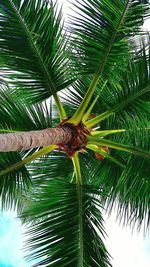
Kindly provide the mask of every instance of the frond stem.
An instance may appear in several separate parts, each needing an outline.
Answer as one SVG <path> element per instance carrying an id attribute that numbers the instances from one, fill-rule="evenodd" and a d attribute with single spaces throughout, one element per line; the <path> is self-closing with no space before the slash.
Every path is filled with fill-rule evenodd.
<path id="1" fill-rule="evenodd" d="M 107 118 L 117 112 L 121 110 L 126 106 L 133 102 L 135 100 L 139 98 L 143 95 L 147 93 L 148 91 L 149 93 L 150 87 L 150 86 L 145 87 L 142 91 L 138 92 L 134 95 L 129 97 L 125 100 L 119 104 L 118 104 L 111 109 L 101 114 L 95 118 L 92 119 L 86 122 L 85 123 L 86 127 L 89 128 L 90 128 L 97 124 L 103 120 Z"/>
<path id="2" fill-rule="evenodd" d="M 100 130 L 98 131 L 94 130 L 96 131 L 91 131 L 91 135 L 95 137 L 98 136 L 96 137 L 100 136 L 98 137 L 102 136 L 106 136 L 106 135 L 118 133 L 125 132 L 128 130 L 124 129 L 116 129 L 114 130 Z"/>
<path id="3" fill-rule="evenodd" d="M 105 112 L 97 116 L 97 117 L 90 120 L 86 122 L 85 123 L 85 124 L 87 128 L 92 128 L 90 127 L 94 126 L 100 122 L 104 120 L 110 116 L 114 114 L 115 110 L 116 109 L 112 109 L 110 110 Z"/>
<path id="4" fill-rule="evenodd" d="M 47 146 L 34 153 L 30 156 L 27 157 L 21 161 L 14 164 L 8 167 L 8 168 L 1 171 L 0 172 L 0 176 L 2 176 L 19 168 L 20 168 L 26 164 L 30 163 L 30 162 L 35 160 L 52 151 L 58 147 L 55 145 L 49 145 L 51 146 Z"/>
<path id="5" fill-rule="evenodd" d="M 93 101 L 91 105 L 84 115 L 82 119 L 83 124 L 85 121 L 86 123 L 86 119 L 87 121 L 89 117 L 92 111 L 92 110 L 96 103 L 99 97 L 100 96 L 97 96 L 94 101 Z"/>
<path id="6" fill-rule="evenodd" d="M 60 119 L 60 121 L 64 121 L 62 120 L 67 119 L 67 116 L 64 108 L 62 102 L 61 102 L 59 97 L 57 93 L 54 93 L 53 96 L 57 107 Z"/>
<path id="7" fill-rule="evenodd" d="M 83 267 L 83 205 L 82 200 L 83 196 L 82 191 L 82 178 L 81 174 L 80 165 L 78 154 L 79 153 L 75 153 L 75 154 L 72 159 L 74 168 L 74 170 L 76 178 L 77 196 L 78 201 L 79 215 L 79 263 L 78 267 Z"/>
<path id="8" fill-rule="evenodd" d="M 12 133 L 15 132 L 13 133 L 18 132 L 22 132 L 18 130 L 4 129 L 0 129 L 0 132 L 5 133 Z"/>
<path id="9" fill-rule="evenodd" d="M 131 153 L 136 155 L 139 156 L 147 158 L 150 158 L 150 153 L 143 151 L 143 150 L 128 146 L 129 145 L 126 145 L 118 143 L 105 139 L 100 139 L 90 136 L 88 136 L 88 143 L 86 144 L 93 144 L 99 146 L 104 146 L 118 150 L 119 150 Z"/>
<path id="10" fill-rule="evenodd" d="M 96 74 L 95 74 L 93 79 L 85 95 L 85 96 L 82 101 L 78 108 L 72 117 L 69 121 L 69 122 L 74 124 L 77 125 L 81 120 L 85 111 L 88 106 L 91 99 L 96 88 L 97 84 L 99 80 L 99 76 Z"/>
<path id="11" fill-rule="evenodd" d="M 106 158 L 107 158 L 111 161 L 123 168 L 126 166 L 119 161 L 107 153 L 102 149 L 100 149 L 97 145 L 89 144 L 85 146 L 87 147 L 87 148 L 97 153 L 98 153 Z"/>

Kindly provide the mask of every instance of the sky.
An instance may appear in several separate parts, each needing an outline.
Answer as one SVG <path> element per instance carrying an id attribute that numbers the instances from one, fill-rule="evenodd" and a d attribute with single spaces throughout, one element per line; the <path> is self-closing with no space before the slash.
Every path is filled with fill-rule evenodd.
<path id="1" fill-rule="evenodd" d="M 26 264 L 24 259 L 23 258 L 23 249 L 22 251 L 23 243 L 23 227 L 21 227 L 21 225 L 20 221 L 16 218 L 16 214 L 10 211 L 0 213 L 0 267 L 31 267 L 27 264 Z"/>
<path id="2" fill-rule="evenodd" d="M 150 267 L 150 235 L 144 238 L 142 232 L 139 234 L 135 231 L 132 233 L 128 227 L 122 228 L 115 220 L 115 213 L 108 218 L 106 216 L 106 231 L 108 235 L 106 242 L 107 248 L 111 255 L 113 259 L 112 260 L 113 267 Z M 20 221 L 16 218 L 16 214 L 10 211 L 0 213 L 0 267 L 29 267 L 32 265 L 24 261 L 23 256 L 24 256 L 23 249 L 23 245 L 24 239 L 23 234 L 25 230 L 21 225 Z M 147 20 L 144 25 L 144 29 L 150 30 L 150 20 Z M 67 10 L 66 0 L 62 0 L 65 4 L 65 10 L 69 11 Z"/>

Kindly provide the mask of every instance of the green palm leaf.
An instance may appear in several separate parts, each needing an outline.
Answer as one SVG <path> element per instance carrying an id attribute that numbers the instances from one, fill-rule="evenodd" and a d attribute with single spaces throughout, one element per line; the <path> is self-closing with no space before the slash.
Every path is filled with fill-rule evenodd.
<path id="1" fill-rule="evenodd" d="M 81 233 L 79 233 L 79 227 L 78 220 L 79 214 L 77 196 L 76 185 L 66 183 L 64 180 L 56 179 L 45 185 L 40 185 L 40 194 L 33 196 L 33 201 L 32 203 L 23 214 L 23 218 L 27 218 L 31 216 L 33 218 L 33 222 L 28 230 L 28 234 L 30 235 L 29 246 L 34 252 L 30 255 L 30 259 L 38 259 L 38 262 L 36 266 L 42 265 L 47 266 L 77 266 L 79 263 L 79 253 L 80 249 L 83 249 L 83 256 L 84 266 L 110 266 L 107 252 L 102 240 L 104 234 L 103 221 L 99 208 L 94 205 L 99 203 L 98 198 L 99 192 L 96 193 L 90 188 L 83 186 L 83 211 L 82 215 L 83 225 L 83 248 L 79 247 L 79 237 Z"/>
<path id="2" fill-rule="evenodd" d="M 100 77 L 106 80 L 108 79 L 118 80 L 119 70 L 125 70 L 127 63 L 127 59 L 130 58 L 128 37 L 139 31 L 139 25 L 141 25 L 141 20 L 143 20 L 144 14 L 148 12 L 148 7 L 136 1 L 127 0 L 123 2 L 119 0 L 112 3 L 108 1 L 102 1 L 84 0 L 81 4 L 79 0 L 75 5 L 77 8 L 77 13 L 78 17 L 73 17 L 72 25 L 73 31 L 72 29 L 73 42 L 77 51 L 75 55 L 75 62 L 79 64 L 82 73 L 81 67 L 83 64 L 84 72 L 95 73 L 83 100 L 75 113 L 69 122 L 78 124 L 82 118 L 96 89 Z M 133 22 L 129 21 L 130 16 L 132 16 Z M 79 55 L 79 60 L 77 55 Z M 82 19 L 79 17 L 82 16 Z"/>
<path id="3" fill-rule="evenodd" d="M 116 113 L 115 118 L 113 121 L 113 127 L 116 127 L 115 121 L 120 119 L 127 115 L 132 118 L 134 117 L 142 120 L 146 119 L 143 117 L 149 116 L 149 106 L 150 84 L 149 68 L 150 60 L 150 52 L 148 49 L 149 39 L 145 38 L 145 42 L 144 39 L 139 41 L 141 45 L 140 53 L 138 48 L 134 55 L 132 60 L 130 60 L 127 68 L 127 71 L 120 74 L 121 80 L 115 81 L 110 83 L 109 80 L 102 91 L 99 85 L 97 91 L 100 96 L 96 105 L 95 109 L 100 115 L 96 118 L 87 123 L 88 127 L 91 127 L 97 121 L 99 122 L 114 113 Z"/>
<path id="4" fill-rule="evenodd" d="M 126 168 L 125 168 L 118 181 L 117 189 L 118 193 L 119 203 L 118 207 L 119 207 L 120 214 L 122 217 L 125 224 L 130 223 L 133 227 L 136 222 L 139 227 L 144 224 L 146 230 L 149 226 L 150 215 L 149 211 L 150 199 L 149 194 L 150 190 L 149 183 L 149 176 L 150 178 L 149 172 L 150 160 L 143 159 L 139 157 L 133 157 L 133 156 L 128 160 L 128 164 Z"/>
<path id="5" fill-rule="evenodd" d="M 117 193 L 120 200 L 118 206 L 120 213 L 124 219 L 124 223 L 131 223 L 132 227 L 135 223 L 139 223 L 136 225 L 140 226 L 144 224 L 146 230 L 149 225 L 150 216 L 149 211 L 150 199 L 149 194 L 150 190 L 149 185 L 149 176 L 150 178 L 149 172 L 150 160 L 140 157 L 136 156 L 132 156 L 128 158 L 126 167 L 125 168 L 117 182 L 117 185 L 115 189 Z M 130 134 L 130 139 L 133 144 L 141 148 L 145 151 L 150 151 L 150 129 L 148 128 L 139 129 L 135 128 Z M 113 196 L 115 196 L 115 192 L 114 194 Z"/>
<path id="6" fill-rule="evenodd" d="M 43 129 L 51 127 L 52 123 L 52 119 L 53 115 L 51 111 L 52 109 L 52 103 L 46 102 L 40 103 L 42 104 L 30 105 L 26 105 L 22 103 L 19 100 L 14 94 L 13 96 L 12 90 L 7 87 L 6 86 L 1 84 L 0 87 L 1 92 L 0 95 L 0 130 L 1 132 L 14 131 L 27 131 L 34 130 Z"/>
<path id="7" fill-rule="evenodd" d="M 28 170 L 30 173 L 35 184 L 42 183 L 43 183 L 43 179 L 45 181 L 54 180 L 57 178 L 65 179 L 66 182 L 70 182 L 72 178 L 73 174 L 73 168 L 71 160 L 63 153 L 61 153 L 57 150 L 52 151 L 54 152 L 48 154 L 36 161 L 32 162 L 29 164 L 28 165 Z M 48 167 L 51 166 L 51 168 Z"/>
<path id="8" fill-rule="evenodd" d="M 34 103 L 45 99 L 52 95 L 56 96 L 56 92 L 62 89 L 72 82 L 73 76 L 69 70 L 67 51 L 68 53 L 67 43 L 67 39 L 64 39 L 62 32 L 61 12 L 56 5 L 53 4 L 52 1 L 30 1 L 8 0 L 9 1 L 2 0 L 0 7 L 0 33 L 1 37 L 0 42 L 0 56 L 2 60 L 1 67 L 3 71 L 3 77 L 11 79 L 11 81 L 15 87 L 15 92 L 23 99 Z"/>
<path id="9" fill-rule="evenodd" d="M 0 177 L 0 194 L 1 204 L 2 208 L 8 209 L 9 208 L 16 209 L 14 208 L 22 209 L 24 202 L 24 197 L 22 197 L 26 194 L 27 188 L 28 190 L 31 185 L 30 176 L 25 166 L 22 166 L 21 168 L 13 170 L 12 172 L 7 173 Z M 10 165 L 14 164 L 22 159 L 19 153 L 15 152 L 10 152 L 12 153 L 0 153 L 0 171 L 6 169 Z"/>
<path id="10" fill-rule="evenodd" d="M 149 173 L 150 159 L 128 154 L 124 152 L 118 151 L 114 151 L 110 149 L 110 155 L 118 159 L 124 163 L 124 169 L 120 168 L 118 165 L 117 169 L 114 164 L 106 159 L 100 164 L 95 178 L 98 186 L 103 188 L 104 195 L 103 199 L 105 203 L 106 201 L 108 211 L 113 211 L 112 207 L 117 207 L 117 217 L 126 224 L 131 225 L 132 227 L 144 225 L 145 226 L 145 230 L 148 229 L 150 217 L 149 210 L 150 199 L 149 194 L 150 190 L 149 185 Z M 150 151 L 150 128 L 137 128 L 137 122 L 133 123 L 132 121 L 132 128 L 126 133 L 122 133 L 115 135 L 108 136 L 110 139 L 116 142 L 125 142 L 129 144 L 139 148 L 146 152 L 146 151 Z"/>
<path id="11" fill-rule="evenodd" d="M 141 0 L 138 4 L 137 1 L 129 1 L 131 0 L 123 1 L 117 0 L 110 3 L 110 1 L 88 0 L 83 0 L 82 3 L 79 0 L 72 4 L 76 7 L 76 11 L 77 15 L 72 17 L 71 24 L 71 32 L 73 32 L 76 37 L 73 37 L 76 45 L 79 57 L 79 64 L 84 63 L 83 68 L 92 73 L 97 73 L 97 75 L 101 75 L 104 71 L 108 78 L 112 72 L 114 73 L 116 69 L 123 68 L 127 57 L 128 57 L 129 49 L 127 41 L 127 37 L 131 36 L 137 32 L 139 33 L 139 27 L 143 22 L 144 16 L 148 15 L 148 5 L 143 5 Z"/>

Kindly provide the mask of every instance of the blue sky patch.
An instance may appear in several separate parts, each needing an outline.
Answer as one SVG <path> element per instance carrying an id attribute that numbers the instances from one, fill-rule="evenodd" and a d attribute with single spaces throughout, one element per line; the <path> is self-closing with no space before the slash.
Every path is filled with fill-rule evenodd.
<path id="1" fill-rule="evenodd" d="M 15 218 L 15 213 L 9 212 L 3 212 L 5 213 L 0 213 L 0 267 L 29 267 L 29 266 L 25 261 L 23 258 L 23 249 L 22 251 L 23 243 L 23 234 L 22 236 L 23 229 L 21 228 L 21 224 L 19 220 Z"/>

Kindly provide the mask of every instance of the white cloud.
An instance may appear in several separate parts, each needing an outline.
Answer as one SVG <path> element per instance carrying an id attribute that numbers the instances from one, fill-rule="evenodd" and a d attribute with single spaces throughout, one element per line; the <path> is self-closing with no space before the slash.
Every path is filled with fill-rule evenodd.
<path id="1" fill-rule="evenodd" d="M 145 30 L 150 31 L 150 19 L 147 19 L 144 23 L 143 27 L 144 27 Z"/>
<path id="2" fill-rule="evenodd" d="M 113 258 L 112 263 L 113 267 L 149 267 L 150 265 L 150 238 L 147 236 L 145 239 L 142 231 L 138 234 L 136 230 L 132 233 L 130 228 L 129 227 L 125 227 L 119 226 L 119 224 L 115 219 L 115 214 L 112 214 L 106 221 L 106 231 L 108 235 L 108 237 L 106 241 L 106 245 L 108 250 Z"/>

